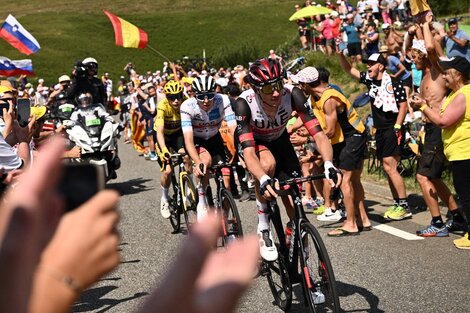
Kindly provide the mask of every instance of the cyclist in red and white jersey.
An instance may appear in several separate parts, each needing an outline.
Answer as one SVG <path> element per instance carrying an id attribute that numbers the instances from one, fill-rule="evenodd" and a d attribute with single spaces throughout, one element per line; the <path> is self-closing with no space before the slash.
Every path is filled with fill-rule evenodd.
<path id="1" fill-rule="evenodd" d="M 222 138 L 219 132 L 222 120 L 225 119 L 232 135 L 236 126 L 235 115 L 231 107 L 229 98 L 225 95 L 215 93 L 215 80 L 210 76 L 202 75 L 194 79 L 192 86 L 192 90 L 195 94 L 195 98 L 190 98 L 183 102 L 180 109 L 181 117 L 181 123 L 186 150 L 189 155 L 195 164 L 194 174 L 199 177 L 203 176 L 202 185 L 202 189 L 198 190 L 199 198 L 197 209 L 198 219 L 206 215 L 208 207 L 205 195 L 205 192 L 208 181 L 207 168 L 220 161 L 225 162 L 227 161 Z M 230 189 L 230 176 L 229 168 L 221 170 L 224 176 L 224 183 L 227 189 Z M 203 165 L 201 170 L 200 164 Z"/>
<path id="2" fill-rule="evenodd" d="M 266 261 L 274 261 L 277 257 L 277 251 L 272 239 L 269 229 L 266 199 L 271 199 L 277 196 L 271 186 L 272 178 L 286 179 L 301 176 L 301 170 L 299 162 L 286 130 L 286 126 L 292 111 L 296 111 L 302 120 L 311 137 L 316 143 L 319 151 L 324 159 L 325 174 L 328 179 L 330 168 L 336 170 L 332 163 L 333 154 L 331 145 L 328 138 L 323 132 L 317 119 L 309 115 L 309 107 L 306 96 L 300 89 L 283 83 L 285 72 L 279 60 L 264 58 L 256 61 L 250 66 L 247 78 L 252 88 L 242 93 L 235 104 L 235 112 L 238 126 L 235 135 L 235 140 L 239 154 L 244 160 L 248 169 L 259 182 L 256 187 L 256 201 L 258 209 L 258 233 L 260 237 L 260 254 Z M 287 196 L 282 198 L 289 216 L 293 217 L 293 206 Z M 340 184 L 340 178 L 335 187 Z"/>

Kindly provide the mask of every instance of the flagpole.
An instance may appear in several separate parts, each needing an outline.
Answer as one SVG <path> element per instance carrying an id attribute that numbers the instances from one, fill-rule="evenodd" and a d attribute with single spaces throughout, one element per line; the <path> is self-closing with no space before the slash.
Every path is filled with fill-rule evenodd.
<path id="1" fill-rule="evenodd" d="M 151 46 L 152 45 L 147 44 L 147 47 L 159 55 L 165 59 L 170 62 L 173 62 L 170 59 L 157 50 Z"/>

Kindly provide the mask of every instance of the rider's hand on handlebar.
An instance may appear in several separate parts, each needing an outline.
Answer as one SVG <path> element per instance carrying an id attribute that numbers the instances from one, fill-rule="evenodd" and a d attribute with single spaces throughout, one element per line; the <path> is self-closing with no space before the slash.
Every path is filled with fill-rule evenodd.
<path id="1" fill-rule="evenodd" d="M 260 180 L 260 194 L 267 200 L 272 200 L 277 197 L 277 194 L 274 189 L 274 180 L 271 179 L 268 175 L 264 175 Z"/>
<path id="2" fill-rule="evenodd" d="M 207 168 L 205 164 L 201 162 L 198 163 L 197 162 L 194 171 L 194 173 L 195 175 L 200 177 L 205 176 L 206 170 Z"/>
<path id="3" fill-rule="evenodd" d="M 340 186 L 342 181 L 342 175 L 341 171 L 336 168 L 332 163 L 331 161 L 325 161 L 324 164 L 325 173 L 325 177 L 329 182 L 332 187 L 336 188 Z"/>

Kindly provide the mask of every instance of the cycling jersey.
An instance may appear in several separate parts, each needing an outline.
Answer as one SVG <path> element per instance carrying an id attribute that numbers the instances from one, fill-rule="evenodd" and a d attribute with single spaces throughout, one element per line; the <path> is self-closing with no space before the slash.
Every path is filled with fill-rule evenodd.
<path id="1" fill-rule="evenodd" d="M 320 125 L 317 119 L 309 115 L 309 105 L 307 99 L 301 90 L 291 85 L 284 85 L 284 89 L 281 92 L 281 101 L 276 114 L 274 118 L 269 117 L 264 111 L 261 105 L 261 98 L 251 89 L 242 93 L 235 104 L 235 110 L 238 126 L 236 131 L 238 136 L 239 141 L 243 148 L 255 146 L 255 141 L 271 142 L 277 139 L 282 135 L 291 116 L 292 111 L 296 111 L 301 118 L 309 132 L 313 136 L 322 130 Z"/>
<path id="2" fill-rule="evenodd" d="M 181 129 L 181 120 L 180 109 L 176 109 L 171 105 L 167 99 L 163 99 L 158 103 L 157 108 L 157 113 L 154 125 L 154 130 L 157 131 L 157 126 L 164 126 L 164 134 L 169 135 L 175 133 Z"/>
<path id="3" fill-rule="evenodd" d="M 209 112 L 207 112 L 200 108 L 195 98 L 191 98 L 184 101 L 180 108 L 181 116 L 181 126 L 184 133 L 193 132 L 194 137 L 200 138 L 206 140 L 212 137 L 218 133 L 222 120 L 225 119 L 229 127 L 235 127 L 236 125 L 235 115 L 231 107 L 228 96 L 220 94 L 216 94 L 214 98 L 212 107 Z"/>

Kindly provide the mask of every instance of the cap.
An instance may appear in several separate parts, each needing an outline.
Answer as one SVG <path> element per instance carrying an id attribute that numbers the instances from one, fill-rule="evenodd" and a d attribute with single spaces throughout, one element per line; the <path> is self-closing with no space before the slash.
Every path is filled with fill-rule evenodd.
<path id="1" fill-rule="evenodd" d="M 426 55 L 427 55 L 427 50 L 425 46 L 425 41 L 423 40 L 413 39 L 412 44 L 411 50 L 412 49 L 414 49 L 419 51 Z"/>
<path id="2" fill-rule="evenodd" d="M 67 81 L 71 81 L 70 77 L 67 75 L 63 75 L 59 77 L 58 81 L 59 83 Z"/>
<path id="3" fill-rule="evenodd" d="M 382 45 L 381 47 L 380 45 L 379 53 L 388 53 L 389 51 L 389 49 L 387 45 Z"/>
<path id="4" fill-rule="evenodd" d="M 448 20 L 448 25 L 454 24 L 458 23 L 458 19 L 456 18 L 452 18 Z"/>
<path id="5" fill-rule="evenodd" d="M 108 76 L 109 76 L 109 72 L 108 74 L 107 72 L 103 75 Z"/>
<path id="6" fill-rule="evenodd" d="M 296 82 L 309 83 L 314 82 L 318 80 L 319 76 L 318 70 L 314 67 L 307 67 L 305 68 L 294 75 L 291 75 L 291 79 Z"/>
<path id="7" fill-rule="evenodd" d="M 383 23 L 381 27 L 382 27 L 382 30 L 389 29 L 390 28 L 390 24 L 388 23 Z"/>
<path id="8" fill-rule="evenodd" d="M 330 16 L 336 17 L 340 14 L 336 11 L 332 11 L 330 14 L 332 15 Z"/>
<path id="9" fill-rule="evenodd" d="M 438 62 L 438 63 L 443 70 L 451 69 L 451 68 L 456 70 L 460 72 L 466 76 L 466 77 L 470 77 L 470 63 L 466 58 L 458 56 L 456 56 L 449 59 L 450 58 L 440 58 Z"/>
<path id="10" fill-rule="evenodd" d="M 380 63 L 386 66 L 387 62 L 383 56 L 379 53 L 372 53 L 367 60 L 363 60 L 363 63 L 367 63 L 365 64 L 372 62 L 376 63 Z"/>
<path id="11" fill-rule="evenodd" d="M 30 109 L 31 113 L 35 118 L 35 120 L 37 120 L 44 116 L 47 110 L 46 106 L 32 106 Z"/>
<path id="12" fill-rule="evenodd" d="M 0 98 L 3 98 L 5 93 L 13 93 L 13 90 L 9 87 L 1 85 L 0 86 Z"/>

